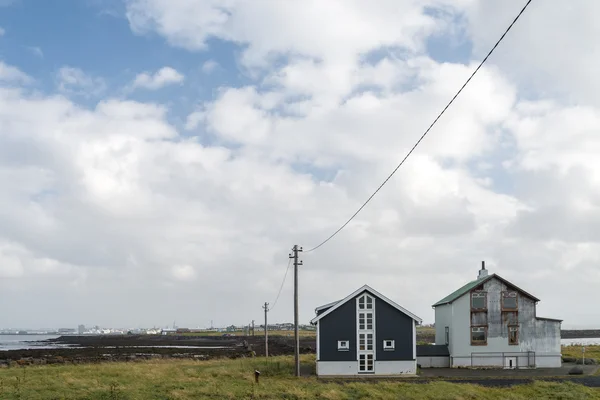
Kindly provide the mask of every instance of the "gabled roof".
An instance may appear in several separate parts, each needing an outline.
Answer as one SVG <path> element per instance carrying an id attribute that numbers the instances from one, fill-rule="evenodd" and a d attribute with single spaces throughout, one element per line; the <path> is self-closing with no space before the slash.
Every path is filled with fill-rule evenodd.
<path id="1" fill-rule="evenodd" d="M 450 303 L 466 294 L 478 286 L 494 278 L 498 279 L 504 283 L 508 286 L 513 288 L 529 297 L 536 302 L 540 300 L 527 292 L 496 274 L 493 274 L 486 276 L 470 282 L 455 291 L 433 305 L 432 307 L 434 307 Z"/>
<path id="2" fill-rule="evenodd" d="M 317 316 L 310 321 L 312 325 L 325 316 L 328 315 L 340 307 L 347 302 L 353 299 L 360 294 L 366 291 L 378 298 L 384 301 L 390 305 L 419 323 L 422 323 L 422 319 L 415 315 L 410 312 L 391 300 L 381 294 L 367 285 L 363 286 L 343 299 L 337 302 L 331 303 L 318 307 L 317 310 L 325 308 L 331 306 L 328 310 Z"/>
<path id="3" fill-rule="evenodd" d="M 438 356 L 450 356 L 449 350 L 447 345 L 417 345 L 416 348 L 417 357 Z"/>
<path id="4" fill-rule="evenodd" d="M 329 308 L 341 301 L 342 300 L 337 300 L 339 301 L 336 301 L 320 306 L 315 309 L 315 312 L 321 311 L 321 310 Z"/>

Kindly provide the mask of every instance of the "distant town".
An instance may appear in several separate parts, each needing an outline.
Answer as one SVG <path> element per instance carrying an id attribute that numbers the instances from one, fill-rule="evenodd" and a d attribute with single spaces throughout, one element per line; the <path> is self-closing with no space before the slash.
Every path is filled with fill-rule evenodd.
<path id="1" fill-rule="evenodd" d="M 244 326 L 232 325 L 224 327 L 194 328 L 179 327 L 174 325 L 170 327 L 134 328 L 129 329 L 125 328 L 108 328 L 96 326 L 88 327 L 84 325 L 80 325 L 76 328 L 40 329 L 22 329 L 0 328 L 0 335 L 124 335 L 128 334 L 141 335 L 147 334 L 152 335 L 182 334 L 189 333 L 215 333 L 247 335 L 251 335 L 258 332 L 264 332 L 264 325 L 257 325 L 249 324 Z M 268 325 L 268 331 L 289 331 L 292 335 L 294 328 L 294 323 L 277 323 Z M 316 328 L 311 325 L 299 325 L 299 329 L 305 331 L 315 330 Z"/>

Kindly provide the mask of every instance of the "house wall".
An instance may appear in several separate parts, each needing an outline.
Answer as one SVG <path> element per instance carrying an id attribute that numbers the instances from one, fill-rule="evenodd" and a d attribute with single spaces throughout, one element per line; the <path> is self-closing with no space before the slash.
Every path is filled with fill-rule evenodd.
<path id="1" fill-rule="evenodd" d="M 449 350 L 452 351 L 451 344 L 451 338 L 453 333 L 452 324 L 452 310 L 453 304 L 452 303 L 440 306 L 435 308 L 435 343 L 439 345 L 445 345 L 445 328 L 447 325 L 450 329 L 450 337 Z"/>
<path id="2" fill-rule="evenodd" d="M 335 311 L 319 320 L 319 361 L 352 361 L 356 371 L 357 367 L 357 362 L 356 307 L 356 301 L 348 301 Z M 349 351 L 338 351 L 337 344 L 338 340 L 349 340 Z"/>
<path id="3" fill-rule="evenodd" d="M 503 356 L 495 354 L 483 357 L 476 356 L 472 357 L 471 353 L 520 353 L 534 350 L 536 354 L 536 364 L 540 363 L 543 356 L 560 357 L 560 323 L 555 321 L 539 320 L 535 318 L 535 301 L 518 293 L 518 311 L 519 345 L 508 345 L 508 326 L 501 312 L 501 292 L 508 289 L 504 283 L 497 279 L 491 279 L 484 284 L 484 288 L 487 292 L 488 317 L 487 318 L 488 325 L 487 346 L 472 346 L 470 342 L 471 336 L 470 330 L 471 324 L 470 301 L 470 295 L 466 294 L 453 302 L 453 323 L 450 338 L 451 344 L 450 351 L 452 358 L 452 366 L 480 366 L 503 366 Z M 556 365 L 555 361 L 544 359 L 543 363 Z M 525 366 L 524 362 L 525 358 L 519 358 L 519 366 Z M 437 341 L 437 327 L 438 323 L 436 318 L 436 343 Z"/>
<path id="4" fill-rule="evenodd" d="M 379 361 L 404 360 L 415 360 L 414 350 L 416 349 L 416 344 L 413 339 L 413 319 L 380 299 L 376 298 L 375 303 L 375 360 Z M 383 344 L 384 340 L 395 340 L 395 348 L 393 351 L 387 350 L 383 350 Z"/>
<path id="5" fill-rule="evenodd" d="M 404 361 L 375 361 L 374 368 L 375 372 L 372 374 L 359 374 L 357 370 L 357 362 L 339 361 L 317 361 L 317 375 L 321 377 L 332 376 L 359 376 L 363 378 L 397 375 L 416 375 L 416 361 L 406 360 Z"/>
<path id="6" fill-rule="evenodd" d="M 450 356 L 417 356 L 417 364 L 419 364 L 421 368 L 446 368 L 450 367 Z"/>

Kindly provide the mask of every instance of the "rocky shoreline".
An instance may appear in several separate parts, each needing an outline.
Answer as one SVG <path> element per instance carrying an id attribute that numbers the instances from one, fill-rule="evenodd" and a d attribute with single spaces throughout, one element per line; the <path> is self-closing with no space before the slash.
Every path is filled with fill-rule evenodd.
<path id="1" fill-rule="evenodd" d="M 124 336 L 65 336 L 45 341 L 40 343 L 53 343 L 62 347 L 47 349 L 36 349 L 12 350 L 0 352 L 0 368 L 30 365 L 63 364 L 76 364 L 121 361 L 131 361 L 155 359 L 182 358 L 204 360 L 218 358 L 229 358 L 250 357 L 264 355 L 264 338 L 259 336 L 249 337 L 212 337 L 168 336 L 128 335 Z M 293 339 L 274 336 L 269 339 L 269 355 L 287 355 L 294 354 Z M 316 344 L 314 339 L 301 339 L 301 353 L 314 353 Z"/>

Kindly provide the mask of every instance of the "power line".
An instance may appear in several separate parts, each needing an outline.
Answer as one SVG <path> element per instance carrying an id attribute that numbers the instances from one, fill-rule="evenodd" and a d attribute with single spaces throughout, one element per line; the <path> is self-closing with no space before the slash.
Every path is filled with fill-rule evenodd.
<path id="1" fill-rule="evenodd" d="M 338 229 L 326 239 L 316 246 L 306 251 L 307 252 L 311 252 L 321 247 L 335 236 L 351 222 L 372 199 L 391 178 L 403 164 L 433 127 L 445 112 L 460 94 L 467 85 L 495 50 L 532 1 L 533 0 L 528 0 L 524 6 L 492 48 L 466 81 L 443 109 L 425 131 L 403 159 L 376 190 L 348 220 Z"/>
<path id="2" fill-rule="evenodd" d="M 289 259 L 285 274 L 283 280 L 279 289 L 279 291 L 275 300 L 269 310 L 270 311 L 274 308 L 279 298 L 281 293 L 287 276 L 291 263 L 292 259 Z"/>

